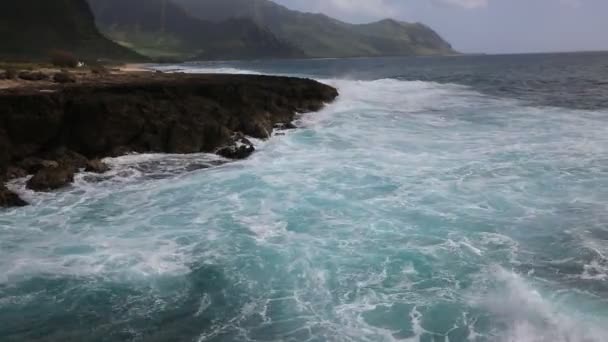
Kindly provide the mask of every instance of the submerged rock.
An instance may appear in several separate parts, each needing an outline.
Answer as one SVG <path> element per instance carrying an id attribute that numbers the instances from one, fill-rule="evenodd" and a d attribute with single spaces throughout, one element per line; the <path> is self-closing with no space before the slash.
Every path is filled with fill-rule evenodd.
<path id="1" fill-rule="evenodd" d="M 237 133 L 232 136 L 231 141 L 227 146 L 222 147 L 218 149 L 216 153 L 221 156 L 230 159 L 244 159 L 250 156 L 255 150 L 255 148 L 251 142 L 241 133 Z"/>
<path id="2" fill-rule="evenodd" d="M 27 188 L 36 191 L 49 191 L 59 189 L 68 185 L 74 181 L 74 176 L 75 172 L 73 168 L 65 166 L 60 166 L 56 167 L 47 167 L 38 171 L 26 184 Z"/>
<path id="3" fill-rule="evenodd" d="M 4 185 L 0 185 L 0 207 L 16 207 L 25 206 L 29 204 L 18 196 L 18 195 L 11 191 L 7 189 Z"/>
<path id="4" fill-rule="evenodd" d="M 191 172 L 204 169 L 207 169 L 211 167 L 211 165 L 203 163 L 193 163 L 187 165 L 184 170 L 187 172 Z"/>

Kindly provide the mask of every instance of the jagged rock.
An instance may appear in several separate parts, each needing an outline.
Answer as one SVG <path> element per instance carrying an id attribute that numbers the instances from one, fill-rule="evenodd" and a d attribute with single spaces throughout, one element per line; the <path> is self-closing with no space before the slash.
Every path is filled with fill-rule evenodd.
<path id="1" fill-rule="evenodd" d="M 19 207 L 28 205 L 29 204 L 22 199 L 18 196 L 18 195 L 7 189 L 4 185 L 0 185 L 0 207 Z"/>
<path id="2" fill-rule="evenodd" d="M 76 79 L 74 75 L 66 71 L 62 71 L 54 74 L 53 79 L 54 82 L 63 84 L 68 83 L 75 83 Z"/>
<path id="3" fill-rule="evenodd" d="M 58 167 L 47 167 L 40 170 L 27 182 L 26 187 L 29 189 L 36 191 L 49 191 L 59 189 L 72 183 L 74 179 L 74 169 L 66 166 L 60 166 Z"/>
<path id="4" fill-rule="evenodd" d="M 18 77 L 23 80 L 36 81 L 48 80 L 49 76 L 41 72 L 36 71 L 32 72 L 28 71 L 23 71 L 18 74 Z"/>
<path id="5" fill-rule="evenodd" d="M 245 136 L 240 133 L 233 134 L 232 141 L 226 146 L 219 148 L 216 153 L 221 156 L 230 159 L 244 159 L 250 156 L 255 150 L 255 148 L 251 142 Z"/>
<path id="6" fill-rule="evenodd" d="M 267 139 L 276 122 L 291 122 L 296 114 L 295 109 L 305 102 L 316 102 L 320 105 L 333 100 L 338 94 L 335 89 L 312 80 L 251 75 L 187 75 L 149 73 L 144 77 L 138 74 L 130 75 L 107 75 L 101 83 L 97 77 L 80 80 L 77 86 L 57 88 L 53 93 L 41 93 L 25 87 L 8 91 L 0 90 L 0 106 L 3 110 L 3 119 L 0 123 L 0 129 L 10 133 L 11 160 L 19 161 L 30 156 L 41 157 L 40 152 L 64 146 L 89 158 L 125 154 L 121 152 L 164 152 L 175 153 L 212 152 L 225 143 L 233 132 L 240 131 L 249 136 Z"/>
<path id="7" fill-rule="evenodd" d="M 85 169 L 86 172 L 98 173 L 101 174 L 106 172 L 110 170 L 110 168 L 107 164 L 102 161 L 98 159 L 94 159 L 89 161 L 88 162 Z"/>

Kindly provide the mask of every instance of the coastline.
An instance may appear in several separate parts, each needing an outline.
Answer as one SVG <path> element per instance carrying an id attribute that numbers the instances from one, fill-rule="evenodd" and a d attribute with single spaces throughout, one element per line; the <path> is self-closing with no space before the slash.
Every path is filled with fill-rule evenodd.
<path id="1" fill-rule="evenodd" d="M 264 139 L 270 138 L 274 129 L 291 128 L 296 114 L 317 111 L 338 96 L 336 89 L 313 80 L 287 77 L 252 75 L 205 74 L 191 75 L 176 73 L 167 74 L 147 71 L 138 64 L 128 64 L 115 71 L 99 74 L 76 72 L 72 74 L 73 82 L 59 83 L 47 79 L 39 81 L 22 81 L 4 80 L 0 89 L 0 106 L 4 111 L 0 120 L 0 207 L 22 206 L 27 204 L 5 187 L 4 183 L 12 179 L 33 175 L 28 182 L 28 188 L 37 191 L 52 191 L 68 185 L 73 181 L 74 173 L 83 170 L 102 173 L 108 168 L 100 159 L 132 153 L 144 153 L 149 152 L 186 154 L 204 152 L 215 153 L 229 160 L 246 158 L 256 149 L 246 136 Z"/>

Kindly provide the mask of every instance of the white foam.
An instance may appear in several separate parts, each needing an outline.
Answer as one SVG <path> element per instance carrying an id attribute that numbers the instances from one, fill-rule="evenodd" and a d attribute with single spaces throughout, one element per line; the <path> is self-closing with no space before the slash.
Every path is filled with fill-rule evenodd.
<path id="1" fill-rule="evenodd" d="M 597 280 L 604 281 L 608 280 L 608 263 L 602 264 L 598 260 L 594 260 L 589 264 L 584 265 L 584 271 L 580 278 L 587 280 Z"/>
<path id="2" fill-rule="evenodd" d="M 567 308 L 559 307 L 552 301 L 544 297 L 540 292 L 529 285 L 521 276 L 499 267 L 493 267 L 490 271 L 498 283 L 499 287 L 495 292 L 488 293 L 482 300 L 482 305 L 491 312 L 495 314 L 495 319 L 500 319 L 508 327 L 507 331 L 497 332 L 493 338 L 499 341 L 509 342 L 513 341 L 530 342 L 603 342 L 608 334 L 608 328 L 600 324 L 597 318 L 590 314 L 584 314 L 571 311 Z"/>

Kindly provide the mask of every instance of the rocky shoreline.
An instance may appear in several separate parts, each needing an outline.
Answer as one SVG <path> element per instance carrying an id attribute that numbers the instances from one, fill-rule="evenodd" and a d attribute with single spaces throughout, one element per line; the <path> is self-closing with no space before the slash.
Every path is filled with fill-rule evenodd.
<path id="1" fill-rule="evenodd" d="M 0 90 L 0 207 L 21 206 L 27 204 L 3 185 L 7 180 L 33 175 L 26 184 L 28 188 L 37 191 L 51 191 L 67 185 L 73 181 L 74 173 L 82 170 L 103 173 L 108 167 L 99 159 L 133 153 L 157 152 L 183 154 L 205 152 L 216 153 L 228 159 L 240 159 L 248 157 L 255 149 L 246 136 L 264 139 L 270 137 L 274 128 L 289 128 L 297 113 L 304 113 L 318 110 L 338 96 L 336 89 L 309 79 L 252 75 L 196 75 L 137 72 L 90 77 L 81 75 L 74 83 L 32 82 Z"/>

